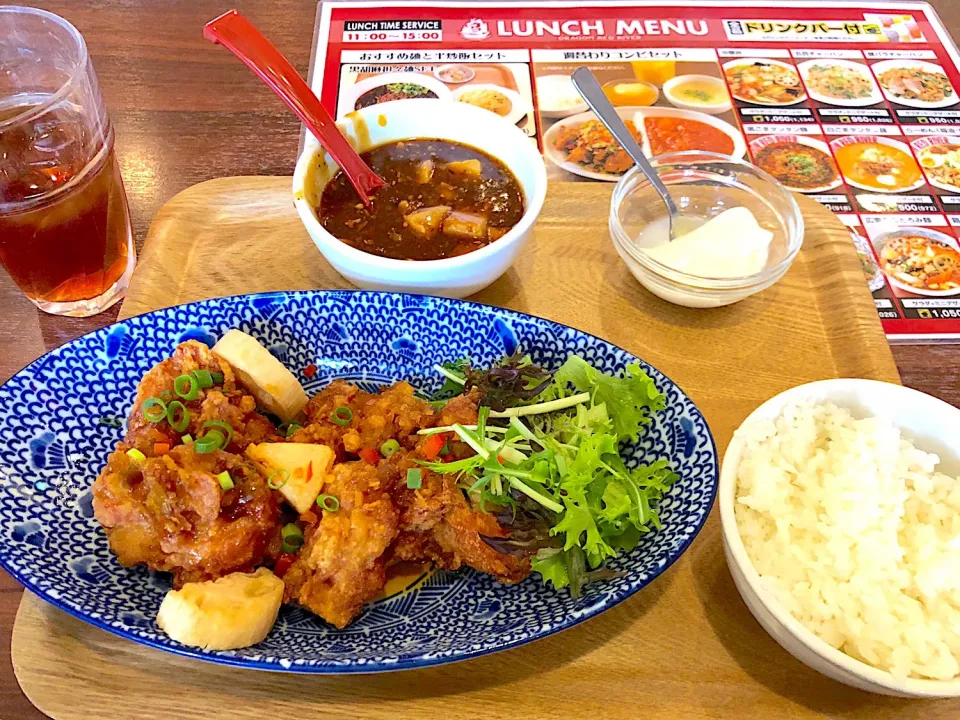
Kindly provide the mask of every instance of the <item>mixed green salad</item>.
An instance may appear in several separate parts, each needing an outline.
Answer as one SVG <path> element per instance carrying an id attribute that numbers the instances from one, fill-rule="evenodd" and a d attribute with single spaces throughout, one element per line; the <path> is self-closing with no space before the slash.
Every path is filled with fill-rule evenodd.
<path id="1" fill-rule="evenodd" d="M 584 584 L 618 575 L 603 567 L 606 560 L 633 549 L 645 533 L 661 526 L 656 505 L 678 477 L 664 460 L 628 467 L 619 451 L 622 444 L 637 440 L 656 412 L 665 408 L 665 397 L 638 364 L 629 364 L 619 376 L 606 375 L 575 354 L 553 373 L 518 352 L 490 369 L 475 369 L 468 359 L 435 367 L 447 380 L 435 400 L 440 403 L 455 395 L 476 390 L 481 398 L 477 426 L 452 425 L 421 430 L 421 434 L 454 433 L 477 453 L 473 456 L 449 462 L 422 462 L 427 469 L 443 473 L 457 473 L 461 486 L 510 532 L 510 538 L 484 538 L 490 545 L 503 552 L 532 558 L 532 568 L 558 589 L 568 587 L 575 598 L 580 596 Z"/>

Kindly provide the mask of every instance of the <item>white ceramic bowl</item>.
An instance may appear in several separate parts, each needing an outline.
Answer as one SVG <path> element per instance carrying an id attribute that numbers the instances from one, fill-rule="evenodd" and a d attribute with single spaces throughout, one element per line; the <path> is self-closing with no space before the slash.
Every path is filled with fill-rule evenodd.
<path id="1" fill-rule="evenodd" d="M 682 109 L 701 112 L 714 115 L 729 111 L 733 106 L 724 80 L 717 77 L 699 74 L 678 75 L 663 83 L 663 94 L 673 106 Z M 717 90 L 722 92 L 725 99 L 720 102 L 712 104 L 693 103 L 686 101 L 677 94 L 676 87 L 690 81 L 697 81 L 715 86 Z"/>
<path id="2" fill-rule="evenodd" d="M 539 111 L 542 117 L 554 119 L 567 117 L 587 111 L 589 108 L 586 102 L 582 100 L 571 106 L 562 108 L 550 107 L 547 102 L 547 91 L 554 86 L 559 86 L 559 89 L 572 95 L 580 96 L 573 85 L 571 77 L 567 75 L 548 75 L 536 77 Z"/>
<path id="3" fill-rule="evenodd" d="M 811 98 L 820 102 L 837 106 L 848 107 L 863 107 L 873 105 L 883 101 L 883 97 L 872 76 L 870 70 L 866 65 L 847 60 L 837 59 L 813 59 L 798 64 L 797 69 L 808 89 L 808 93 Z M 817 66 L 836 67 L 858 76 L 867 82 L 870 88 L 869 94 L 865 97 L 859 98 L 838 98 L 823 94 L 811 88 L 809 77 L 811 70 Z"/>
<path id="4" fill-rule="evenodd" d="M 353 146 L 360 152 L 391 142 L 408 139 L 425 138 L 448 140 L 472 146 L 500 160 L 513 172 L 524 194 L 525 212 L 519 223 L 501 238 L 480 249 L 458 257 L 427 261 L 411 261 L 386 258 L 363 252 L 337 239 L 321 226 L 315 211 L 323 189 L 340 169 L 311 136 L 296 166 L 293 182 L 294 204 L 305 227 L 319 250 L 338 273 L 360 288 L 408 292 L 462 298 L 483 289 L 506 271 L 532 235 L 532 228 L 542 208 L 547 186 L 545 166 L 535 144 L 520 130 L 489 111 L 466 104 L 439 100 L 413 99 L 392 102 L 362 109 L 343 118 L 338 124 Z"/>
<path id="5" fill-rule="evenodd" d="M 796 68 L 791 63 L 769 58 L 752 57 L 748 58 L 739 58 L 723 63 L 722 68 L 725 75 L 731 70 L 740 66 L 757 64 L 780 67 L 797 74 L 798 84 L 802 90 L 803 86 Z M 788 106 L 802 102 L 808 98 L 804 90 L 796 97 L 785 102 L 765 102 L 752 98 L 738 95 L 731 90 L 732 96 L 749 104 L 767 106 Z"/>
<path id="6" fill-rule="evenodd" d="M 892 69 L 898 69 L 919 70 L 946 76 L 946 72 L 942 66 L 921 60 L 903 59 L 893 59 L 880 61 L 872 65 L 872 71 L 880 83 L 882 74 Z M 888 101 L 903 106 L 927 109 L 948 107 L 956 104 L 960 99 L 954 87 L 954 92 L 938 101 L 926 101 L 901 97 L 881 85 L 881 91 Z"/>
<path id="7" fill-rule="evenodd" d="M 381 86 L 394 83 L 408 83 L 418 85 L 433 93 L 436 98 L 450 100 L 451 92 L 445 83 L 432 76 L 416 73 L 391 72 L 368 77 L 352 86 L 344 89 L 338 107 L 338 117 L 342 117 L 355 110 L 356 102 L 367 92 Z M 432 98 L 419 98 L 423 100 Z M 400 102 L 395 100 L 390 102 Z"/>
<path id="8" fill-rule="evenodd" d="M 747 554 L 738 531 L 734 512 L 737 471 L 745 443 L 737 430 L 723 457 L 719 486 L 719 500 L 725 556 L 736 586 L 751 612 L 768 633 L 785 649 L 806 665 L 844 684 L 875 693 L 903 697 L 960 697 L 960 680 L 943 681 L 912 679 L 898 680 L 887 672 L 861 662 L 833 648 L 799 623 L 763 585 Z M 749 416 L 741 427 L 758 420 L 777 417 L 788 403 L 811 399 L 847 408 L 862 416 L 868 415 L 888 418 L 922 450 L 938 454 L 942 460 L 937 469 L 950 475 L 960 474 L 960 443 L 955 430 L 960 426 L 960 409 L 918 391 L 896 385 L 864 379 L 832 379 L 801 385 L 778 395 L 764 403 Z"/>
<path id="9" fill-rule="evenodd" d="M 930 244 L 943 246 L 958 251 L 958 241 L 946 234 L 929 228 L 901 228 L 896 230 L 889 231 L 876 237 L 873 242 L 877 252 L 878 256 L 882 256 L 885 247 L 889 242 L 902 237 L 921 237 L 926 239 Z M 936 290 L 915 287 L 890 274 L 884 273 L 891 284 L 907 292 L 922 296 L 935 297 L 951 297 L 960 294 L 960 289 Z"/>

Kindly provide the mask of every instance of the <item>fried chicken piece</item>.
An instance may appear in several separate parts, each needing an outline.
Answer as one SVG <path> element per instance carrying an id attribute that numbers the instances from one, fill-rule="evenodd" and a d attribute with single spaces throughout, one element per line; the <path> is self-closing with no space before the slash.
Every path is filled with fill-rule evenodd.
<path id="1" fill-rule="evenodd" d="M 446 555 L 452 556 L 454 562 L 441 566 L 447 569 L 458 569 L 462 563 L 493 576 L 503 584 L 514 584 L 520 582 L 531 573 L 530 558 L 519 558 L 497 551 L 483 540 L 481 536 L 508 538 L 509 534 L 502 529 L 494 516 L 470 508 L 465 499 L 463 505 L 444 516 L 444 520 L 431 531 L 438 545 Z"/>
<path id="2" fill-rule="evenodd" d="M 161 457 L 154 457 L 138 463 L 125 454 L 130 446 L 121 442 L 93 487 L 94 515 L 106 530 L 111 547 L 121 564 L 130 566 L 142 563 L 155 570 L 173 572 L 176 588 L 187 582 L 211 579 L 236 571 L 251 571 L 263 561 L 268 544 L 278 532 L 280 517 L 275 496 L 263 478 L 238 456 L 222 451 L 205 454 L 197 454 L 191 445 L 180 445 Z M 224 492 L 215 476 L 225 470 L 230 471 L 235 487 Z"/>
<path id="3" fill-rule="evenodd" d="M 439 418 L 436 424 L 440 426 L 448 426 L 457 423 L 465 425 L 476 425 L 478 417 L 478 406 L 481 392 L 475 388 L 468 393 L 457 396 L 449 400 L 440 411 Z"/>
<path id="4" fill-rule="evenodd" d="M 403 545 L 393 550 L 398 560 L 427 559 L 448 570 L 455 570 L 464 565 L 495 576 L 499 581 L 509 584 L 520 582 L 531 572 L 530 561 L 499 552 L 485 542 L 481 536 L 494 537 L 508 537 L 509 533 L 501 528 L 495 516 L 473 507 L 458 485 L 453 475 L 442 475 L 423 469 L 421 487 L 417 490 L 410 490 L 403 484 L 394 484 L 393 497 L 400 510 L 400 529 L 403 534 Z M 411 459 L 400 459 L 399 466 L 401 476 L 405 476 L 405 466 L 416 467 Z"/>
<path id="5" fill-rule="evenodd" d="M 386 584 L 385 552 L 397 534 L 398 514 L 389 495 L 381 485 L 376 466 L 363 462 L 336 464 L 326 479 L 324 492 L 338 497 L 340 504 L 338 512 L 324 512 L 320 522 L 309 531 L 296 560 L 283 577 L 286 588 L 285 600 L 297 602 L 338 628 L 344 628 L 361 610 L 363 605 L 377 596 Z"/>
<path id="6" fill-rule="evenodd" d="M 334 449 L 340 459 L 366 448 L 377 449 L 387 440 L 396 439 L 403 447 L 412 448 L 418 440 L 416 434 L 419 429 L 433 426 L 436 413 L 428 403 L 416 397 L 412 388 L 407 382 L 400 382 L 375 394 L 367 393 L 344 381 L 339 380 L 333 382 L 309 401 L 305 410 L 310 422 L 291 438 L 296 442 L 312 442 L 325 444 Z M 340 426 L 331 419 L 338 407 L 348 407 L 353 416 L 348 424 Z"/>
<path id="7" fill-rule="evenodd" d="M 274 427 L 268 419 L 256 411 L 256 400 L 239 386 L 228 363 L 214 355 L 206 345 L 195 341 L 188 341 L 178 346 L 171 357 L 154 366 L 141 380 L 129 420 L 125 442 L 151 458 L 155 442 L 176 444 L 182 435 L 188 433 L 197 438 L 207 431 L 203 423 L 212 420 L 228 422 L 234 430 L 228 450 L 239 453 L 249 444 L 269 440 L 279 440 Z M 222 386 L 201 389 L 196 400 L 187 401 L 174 395 L 186 408 L 190 416 L 188 428 L 175 432 L 165 420 L 158 423 L 151 423 L 143 416 L 142 405 L 147 398 L 158 397 L 165 391 L 173 392 L 174 381 L 179 376 L 200 369 L 224 375 Z"/>

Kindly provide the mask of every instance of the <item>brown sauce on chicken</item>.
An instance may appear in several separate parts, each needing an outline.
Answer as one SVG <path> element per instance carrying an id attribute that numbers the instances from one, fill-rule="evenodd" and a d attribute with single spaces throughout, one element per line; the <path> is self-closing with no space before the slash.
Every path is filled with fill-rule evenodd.
<path id="1" fill-rule="evenodd" d="M 387 182 L 376 194 L 370 212 L 363 206 L 345 176 L 340 172 L 324 189 L 317 212 L 323 227 L 334 236 L 360 250 L 383 257 L 414 260 L 435 260 L 469 253 L 499 239 L 518 223 L 524 212 L 523 193 L 517 180 L 502 162 L 474 148 L 445 140 L 417 139 L 386 144 L 362 154 L 364 161 Z"/>

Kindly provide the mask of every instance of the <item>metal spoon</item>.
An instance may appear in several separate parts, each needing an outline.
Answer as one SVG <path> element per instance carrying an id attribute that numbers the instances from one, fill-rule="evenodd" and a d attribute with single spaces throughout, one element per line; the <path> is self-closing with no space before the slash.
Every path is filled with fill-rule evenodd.
<path id="1" fill-rule="evenodd" d="M 593 73 L 586 67 L 579 67 L 572 75 L 573 84 L 601 122 L 610 132 L 636 164 L 662 199 L 667 208 L 670 241 L 675 238 L 674 229 L 676 220 L 681 217 L 680 213 L 659 175 L 644 154 L 642 149 L 628 129 L 604 93 Z"/>

